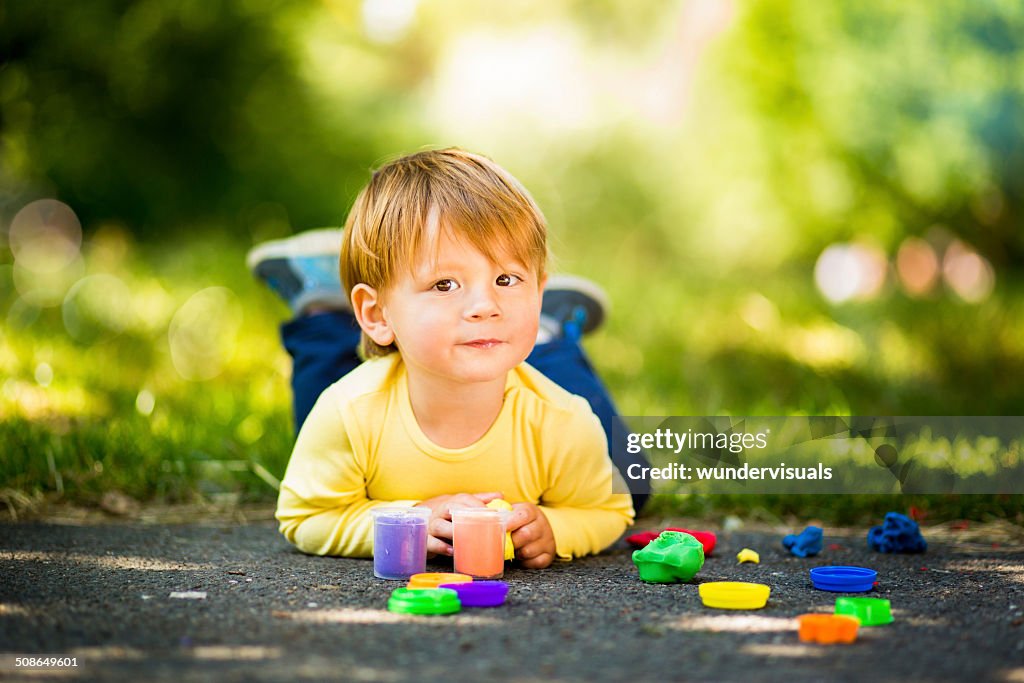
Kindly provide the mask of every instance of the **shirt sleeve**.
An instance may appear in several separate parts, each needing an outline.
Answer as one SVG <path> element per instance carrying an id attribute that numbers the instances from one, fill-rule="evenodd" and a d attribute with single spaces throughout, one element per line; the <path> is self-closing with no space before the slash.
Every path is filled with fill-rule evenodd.
<path id="1" fill-rule="evenodd" d="M 410 507 L 421 501 L 411 500 L 383 501 L 370 499 L 365 495 L 369 455 L 357 453 L 353 446 L 354 435 L 347 429 L 336 399 L 328 390 L 319 399 L 308 416 L 299 434 L 281 485 L 276 513 L 280 532 L 301 551 L 310 554 L 355 557 L 371 557 L 373 550 L 373 524 L 369 510 L 383 505 Z"/>
<path id="2" fill-rule="evenodd" d="M 555 437 L 555 446 L 543 448 L 544 468 L 548 473 L 549 486 L 541 497 L 540 506 L 554 533 L 557 557 L 560 561 L 597 553 L 614 543 L 632 523 L 635 515 L 631 498 L 624 482 L 609 457 L 606 435 L 598 420 L 581 397 L 575 411 L 559 424 L 551 424 L 547 427 L 545 443 Z"/>

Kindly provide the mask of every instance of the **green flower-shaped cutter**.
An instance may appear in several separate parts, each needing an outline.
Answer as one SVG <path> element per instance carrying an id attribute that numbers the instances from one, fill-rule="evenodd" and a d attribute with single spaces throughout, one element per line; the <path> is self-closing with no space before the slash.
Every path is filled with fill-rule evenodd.
<path id="1" fill-rule="evenodd" d="M 461 602 L 456 591 L 445 588 L 423 589 L 411 589 L 403 587 L 394 589 L 388 601 L 388 610 L 396 613 L 426 615 L 439 615 L 456 613 L 461 610 Z"/>

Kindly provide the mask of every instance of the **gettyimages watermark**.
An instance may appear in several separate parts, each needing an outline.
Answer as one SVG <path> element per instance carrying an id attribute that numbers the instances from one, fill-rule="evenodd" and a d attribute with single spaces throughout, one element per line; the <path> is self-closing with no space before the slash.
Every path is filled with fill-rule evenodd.
<path id="1" fill-rule="evenodd" d="M 845 494 L 1024 494 L 1024 417 L 964 417 L 679 417 L 670 417 L 625 417 L 627 427 L 615 427 L 611 446 L 617 463 L 636 461 L 642 453 L 651 462 L 648 466 L 637 462 L 619 468 L 626 485 L 634 493 L 764 494 L 768 493 Z"/>

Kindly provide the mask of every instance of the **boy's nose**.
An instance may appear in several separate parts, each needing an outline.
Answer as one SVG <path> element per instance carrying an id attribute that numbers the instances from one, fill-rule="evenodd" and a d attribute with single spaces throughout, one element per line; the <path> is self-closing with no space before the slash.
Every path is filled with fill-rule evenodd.
<path id="1" fill-rule="evenodd" d="M 488 287 L 473 292 L 466 311 L 466 318 L 473 320 L 480 320 L 498 317 L 501 313 L 495 293 Z"/>

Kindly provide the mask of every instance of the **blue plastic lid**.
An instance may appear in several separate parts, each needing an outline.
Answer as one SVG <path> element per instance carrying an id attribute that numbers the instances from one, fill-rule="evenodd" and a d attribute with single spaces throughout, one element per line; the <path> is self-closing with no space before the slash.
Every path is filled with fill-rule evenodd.
<path id="1" fill-rule="evenodd" d="M 810 569 L 810 575 L 813 585 L 816 589 L 833 592 L 866 592 L 871 590 L 878 575 L 877 571 L 868 568 L 849 566 L 827 566 Z"/>
<path id="2" fill-rule="evenodd" d="M 507 582 L 492 580 L 452 584 L 443 584 L 439 587 L 453 590 L 457 593 L 463 607 L 495 607 L 504 603 L 509 589 Z"/>

